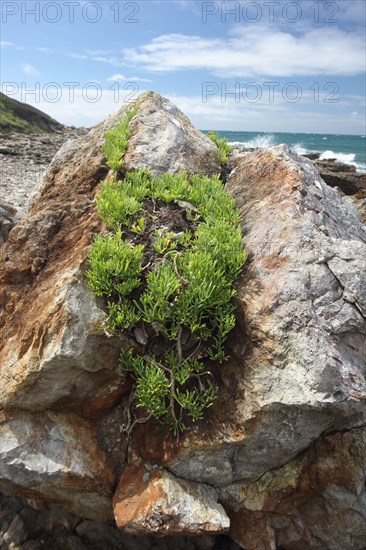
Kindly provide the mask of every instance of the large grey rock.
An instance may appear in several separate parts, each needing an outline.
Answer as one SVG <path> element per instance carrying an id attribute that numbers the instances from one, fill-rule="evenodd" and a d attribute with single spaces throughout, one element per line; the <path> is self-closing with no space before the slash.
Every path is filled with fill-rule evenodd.
<path id="1" fill-rule="evenodd" d="M 363 472 L 360 455 L 362 433 L 357 431 L 365 422 L 366 310 L 366 233 L 355 208 L 322 181 L 313 164 L 282 146 L 269 151 L 260 150 L 237 157 L 227 185 L 241 211 L 249 260 L 238 283 L 237 306 L 238 323 L 227 344 L 231 360 L 214 370 L 220 386 L 219 398 L 201 422 L 197 422 L 178 442 L 157 424 L 140 425 L 134 432 L 135 452 L 163 473 L 155 486 L 145 472 L 142 477 L 143 492 L 133 486 L 129 495 L 116 493 L 116 508 L 131 497 L 153 508 L 162 501 L 173 532 L 199 532 L 206 529 L 204 517 L 193 530 L 193 517 L 187 511 L 191 486 L 196 488 L 201 511 L 213 510 L 218 490 L 231 519 L 232 532 L 238 542 L 249 548 L 271 548 L 279 544 L 288 549 L 325 548 L 335 543 L 332 531 L 339 533 L 339 544 L 359 550 Z M 2 250 L 4 261 L 0 273 L 0 292 L 3 308 L 0 316 L 2 380 L 0 402 L 4 410 L 2 490 L 36 500 L 51 500 L 86 517 L 103 517 L 111 505 L 111 487 L 115 480 L 107 455 L 96 443 L 93 420 L 123 405 L 121 398 L 131 387 L 114 369 L 120 346 L 130 346 L 128 339 L 112 339 L 100 333 L 98 325 L 105 319 L 104 307 L 87 290 L 83 274 L 93 233 L 103 230 L 93 201 L 101 179 L 111 176 L 100 148 L 104 132 L 124 116 L 126 106 L 84 137 L 66 144 L 55 157 L 27 219 L 15 226 Z M 164 170 L 214 173 L 219 170 L 214 146 L 188 126 L 185 117 L 157 94 L 141 95 L 139 113 L 131 122 L 132 136 L 125 160 L 125 170 L 145 165 L 157 174 Z M 120 430 L 115 430 L 117 450 L 113 450 L 113 459 L 123 463 L 128 452 L 120 452 Z M 172 482 L 185 490 L 174 491 L 174 502 L 160 492 Z M 213 533 L 229 524 L 223 511 L 219 522 L 206 523 Z M 340 467 L 353 459 L 351 476 L 341 480 Z M 131 527 L 149 531 L 143 512 Z M 324 462 L 334 474 L 334 483 L 325 482 Z M 113 443 L 99 431 L 103 449 L 113 449 Z M 281 509 L 281 486 L 289 496 L 285 509 Z M 316 523 L 316 514 L 327 514 L 328 529 L 323 520 Z M 334 463 L 326 460 L 328 446 L 335 457 Z M 310 479 L 302 493 L 301 480 Z M 268 484 L 264 501 L 262 481 Z M 155 531 L 162 535 L 164 526 Z M 317 467 L 321 474 L 316 482 Z"/>
<path id="2" fill-rule="evenodd" d="M 141 95 L 137 101 L 140 106 L 139 112 L 131 124 L 132 134 L 124 161 L 124 169 L 133 171 L 137 167 L 149 167 L 155 175 L 161 175 L 166 172 L 177 173 L 181 171 L 203 175 L 212 175 L 220 172 L 220 164 L 218 159 L 216 147 L 209 138 L 194 128 L 187 117 L 170 101 L 153 93 Z"/>
<path id="3" fill-rule="evenodd" d="M 6 408 L 20 407 L 32 410 L 41 410 L 78 405 L 86 415 L 93 416 L 100 410 L 111 408 L 126 388 L 123 380 L 114 371 L 122 342 L 101 335 L 100 328 L 106 318 L 103 307 L 86 287 L 86 281 L 83 275 L 89 246 L 94 233 L 102 228 L 93 198 L 100 182 L 109 173 L 101 149 L 105 131 L 114 126 L 124 115 L 128 105 L 124 107 L 95 128 L 88 135 L 66 142 L 55 156 L 48 170 L 38 196 L 34 201 L 29 218 L 15 228 L 4 252 L 4 262 L 0 279 L 7 303 L 0 322 L 4 327 L 4 340 L 0 353 L 2 365 L 2 384 L 0 388 L 0 405 Z M 183 169 L 188 171 L 219 170 L 215 144 L 191 126 L 188 120 L 177 108 L 157 94 L 147 92 L 138 99 L 139 110 L 132 124 L 132 136 L 124 169 L 131 170 L 143 165 L 157 173 L 168 168 L 173 172 Z M 159 155 L 153 150 L 152 143 L 159 149 Z M 153 127 L 154 131 L 153 143 L 150 134 Z"/>
<path id="4" fill-rule="evenodd" d="M 323 182 L 311 163 L 294 154 L 284 145 L 269 151 L 259 151 L 241 156 L 226 188 L 234 195 L 242 215 L 246 246 L 250 259 L 240 283 L 237 299 L 238 327 L 230 342 L 232 360 L 221 368 L 222 384 L 219 400 L 208 420 L 185 437 L 177 449 L 165 449 L 162 458 L 175 475 L 224 487 L 221 500 L 228 511 L 233 506 L 231 534 L 247 549 L 276 549 L 279 545 L 291 549 L 361 548 L 364 520 L 361 512 L 365 474 L 360 445 L 364 443 L 364 432 L 356 430 L 365 423 L 366 326 L 365 313 L 366 280 L 366 230 L 353 207 Z M 316 462 L 325 480 L 328 466 L 330 471 L 327 485 L 313 477 L 309 480 L 309 492 L 304 500 L 299 483 L 304 474 L 295 458 L 307 449 L 332 440 L 322 439 L 326 433 L 334 433 L 338 443 L 332 446 L 334 461 L 325 461 L 325 452 Z M 291 489 L 288 501 L 293 519 L 288 520 L 286 508 L 281 509 L 281 485 Z M 266 484 L 275 468 L 279 468 L 273 490 L 265 491 Z M 350 464 L 352 476 L 341 478 L 344 465 Z M 236 506 L 224 495 L 236 494 L 240 487 Z M 341 441 L 344 429 L 352 432 Z M 312 455 L 310 450 L 306 460 L 311 464 Z M 145 444 L 142 451 L 149 457 Z"/>

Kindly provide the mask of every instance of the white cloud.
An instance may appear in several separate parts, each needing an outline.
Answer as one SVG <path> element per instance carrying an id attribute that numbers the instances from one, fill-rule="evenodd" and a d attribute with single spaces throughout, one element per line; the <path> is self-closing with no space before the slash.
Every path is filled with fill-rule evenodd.
<path id="1" fill-rule="evenodd" d="M 102 62 L 118 66 L 119 64 L 118 60 L 116 58 L 110 57 L 100 56 L 96 56 L 91 58 L 95 61 L 97 61 Z"/>
<path id="2" fill-rule="evenodd" d="M 113 53 L 111 50 L 91 50 L 87 49 L 86 51 L 88 55 L 92 57 L 97 56 L 105 56 L 109 55 Z"/>
<path id="3" fill-rule="evenodd" d="M 235 27 L 228 39 L 208 38 L 178 34 L 161 35 L 150 42 L 137 48 L 127 48 L 123 50 L 125 60 L 132 64 L 138 64 L 151 71 L 160 72 L 189 69 L 209 70 L 214 74 L 226 77 L 255 76 L 261 75 L 283 77 L 288 76 L 343 75 L 352 75 L 361 74 L 365 69 L 365 38 L 362 32 L 346 32 L 338 28 L 324 27 L 311 30 L 298 35 L 269 26 L 259 25 Z"/>
<path id="4" fill-rule="evenodd" d="M 84 54 L 74 53 L 73 52 L 68 54 L 69 56 L 75 59 L 84 60 L 88 59 L 88 56 Z"/>
<path id="5" fill-rule="evenodd" d="M 14 46 L 14 43 L 6 41 L 0 41 L 0 45 L 1 47 L 5 47 Z"/>
<path id="6" fill-rule="evenodd" d="M 109 64 L 116 67 L 122 67 L 127 65 L 117 57 L 105 54 L 109 52 L 103 53 L 99 53 L 103 50 L 98 51 L 86 51 L 86 53 L 69 52 L 67 55 L 75 59 L 83 60 L 87 60 L 101 62 Z"/>
<path id="7" fill-rule="evenodd" d="M 127 76 L 126 78 L 123 74 L 117 73 L 119 74 L 115 74 L 108 78 L 107 77 L 107 81 L 123 81 L 127 80 Z"/>
<path id="8" fill-rule="evenodd" d="M 133 81 L 146 82 L 153 82 L 152 80 L 133 76 L 134 77 L 127 77 L 124 75 L 120 73 L 119 73 L 111 76 L 112 77 L 107 78 L 107 81 L 116 82 L 125 81 L 129 81 L 129 82 Z"/>
<path id="9" fill-rule="evenodd" d="M 22 69 L 25 74 L 29 75 L 36 76 L 40 74 L 39 72 L 33 65 L 29 64 L 22 64 Z"/>
<path id="10" fill-rule="evenodd" d="M 36 50 L 40 52 L 47 53 L 53 53 L 54 51 L 55 50 L 45 47 L 37 47 Z"/>

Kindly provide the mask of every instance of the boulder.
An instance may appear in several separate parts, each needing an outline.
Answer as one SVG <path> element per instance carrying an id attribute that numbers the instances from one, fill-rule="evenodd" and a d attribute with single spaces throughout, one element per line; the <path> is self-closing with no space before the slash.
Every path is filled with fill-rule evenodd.
<path id="1" fill-rule="evenodd" d="M 270 151 L 259 150 L 240 158 L 228 181 L 227 189 L 235 198 L 242 215 L 246 249 L 250 257 L 245 273 L 238 284 L 237 307 L 238 325 L 231 337 L 229 351 L 232 359 L 219 370 L 222 384 L 219 398 L 203 426 L 198 425 L 175 446 L 161 445 L 157 436 L 155 446 L 151 431 L 145 436 L 141 428 L 138 437 L 141 450 L 145 459 L 160 459 L 176 476 L 220 486 L 243 479 L 256 480 L 267 471 L 291 460 L 326 431 L 344 429 L 363 424 L 365 416 L 366 323 L 365 319 L 366 273 L 366 229 L 361 223 L 356 211 L 322 181 L 316 169 L 310 161 L 292 153 L 287 146 L 279 146 Z"/>
<path id="2" fill-rule="evenodd" d="M 14 229 L 3 253 L 5 259 L 0 272 L 0 285 L 6 304 L 0 320 L 4 338 L 0 351 L 3 382 L 0 389 L 0 405 L 5 408 L 20 407 L 31 410 L 60 409 L 77 407 L 82 414 L 93 417 L 104 409 L 110 409 L 127 388 L 124 381 L 114 370 L 121 345 L 120 341 L 101 334 L 100 327 L 106 318 L 103 306 L 87 288 L 84 276 L 86 257 L 94 234 L 102 229 L 93 199 L 100 182 L 109 172 L 100 148 L 105 131 L 122 118 L 128 106 L 126 106 L 95 128 L 88 135 L 67 142 L 55 156 L 49 168 L 38 197 L 34 202 L 28 218 Z M 184 115 L 173 105 L 156 94 L 148 93 L 139 97 L 139 111 L 134 120 L 131 140 L 126 157 L 126 169 L 133 169 L 143 165 L 158 173 L 168 168 L 173 172 L 183 169 L 197 171 L 205 166 L 211 173 L 219 170 L 215 146 L 211 141 L 192 127 Z M 155 125 L 154 146 L 160 151 L 158 155 L 151 146 L 151 124 L 144 124 L 151 117 Z M 162 159 L 171 164 L 162 166 Z M 144 142 L 150 147 L 141 147 Z"/>
<path id="3" fill-rule="evenodd" d="M 238 157 L 236 165 L 229 178 L 227 189 L 235 198 L 242 215 L 246 246 L 250 259 L 238 286 L 237 304 L 238 324 L 229 342 L 230 361 L 220 368 L 221 384 L 219 398 L 202 424 L 197 425 L 176 444 L 162 441 L 158 429 L 145 432 L 140 427 L 136 437 L 143 459 L 159 461 L 177 476 L 229 489 L 242 482 L 256 488 L 253 498 L 261 499 L 261 480 L 266 473 L 276 469 L 287 474 L 286 466 L 327 434 L 351 430 L 365 424 L 366 308 L 366 230 L 353 207 L 323 182 L 312 163 L 291 152 L 287 146 L 279 146 L 270 151 L 261 150 Z M 246 548 L 249 540 L 252 548 L 274 548 L 284 518 L 280 515 L 277 524 L 269 519 L 274 512 L 260 509 L 257 516 L 264 520 L 256 532 L 251 515 L 246 523 L 240 523 L 246 512 L 245 504 L 231 517 L 231 533 Z M 327 520 L 329 526 L 317 548 L 323 548 L 334 527 L 345 533 L 339 548 L 350 537 L 348 525 L 353 525 L 357 531 L 353 548 L 358 548 L 364 523 L 358 508 L 348 507 L 330 492 Z M 314 517 L 309 515 L 302 530 L 298 530 L 298 539 L 283 535 L 283 546 L 287 548 L 307 548 L 309 531 L 316 535 L 312 524 Z M 360 481 L 365 475 L 358 461 L 354 465 L 356 482 L 346 490 L 363 497 Z M 309 503 L 321 499 L 321 487 L 314 485 Z M 262 535 L 266 526 L 271 526 L 270 543 Z M 346 491 L 335 479 L 334 495 Z M 291 497 L 294 510 L 300 505 L 295 490 Z M 236 533 L 236 525 L 242 525 L 245 536 Z M 285 482 L 297 487 L 293 474 Z M 341 456 L 334 459 L 339 466 L 344 463 Z"/>

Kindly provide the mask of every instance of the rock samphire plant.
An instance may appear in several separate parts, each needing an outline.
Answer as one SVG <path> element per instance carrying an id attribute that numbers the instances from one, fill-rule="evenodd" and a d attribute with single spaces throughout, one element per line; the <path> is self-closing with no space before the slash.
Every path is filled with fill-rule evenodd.
<path id="1" fill-rule="evenodd" d="M 226 138 L 221 138 L 215 131 L 211 131 L 206 135 L 217 145 L 217 154 L 219 161 L 222 166 L 226 165 L 228 161 L 228 155 L 233 151 L 233 147 L 229 144 Z"/>
<path id="2" fill-rule="evenodd" d="M 103 329 L 109 334 L 125 331 L 136 340 L 135 348 L 121 353 L 120 368 L 130 373 L 135 380 L 132 398 L 135 410 L 141 408 L 147 411 L 147 418 L 153 417 L 173 430 L 175 434 L 186 429 L 187 419 L 195 421 L 203 418 L 204 411 L 213 403 L 218 391 L 210 366 L 227 359 L 224 348 L 225 339 L 236 323 L 232 299 L 235 294 L 234 283 L 245 262 L 239 216 L 232 198 L 225 190 L 218 176 L 212 178 L 186 174 L 154 176 L 146 169 L 140 169 L 126 174 L 122 180 L 118 179 L 118 172 L 121 167 L 129 133 L 128 124 L 135 112 L 129 111 L 124 120 L 107 134 L 104 151 L 109 165 L 117 171 L 116 180 L 102 182 L 97 199 L 99 214 L 107 225 L 108 233 L 96 236 L 89 252 L 88 284 L 95 294 L 104 298 L 109 317 Z M 118 154 L 118 142 L 122 146 Z"/>

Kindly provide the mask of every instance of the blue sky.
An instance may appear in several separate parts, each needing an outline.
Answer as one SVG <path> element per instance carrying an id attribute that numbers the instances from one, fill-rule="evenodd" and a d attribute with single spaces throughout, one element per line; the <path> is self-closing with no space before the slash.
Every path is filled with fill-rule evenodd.
<path id="1" fill-rule="evenodd" d="M 8 95 L 36 106 L 65 124 L 90 126 L 100 121 L 126 101 L 146 90 L 154 90 L 174 101 L 199 129 L 365 134 L 365 0 L 316 1 L 262 0 L 253 1 L 155 0 L 128 1 L 106 0 L 31 1 L 3 0 L 1 6 L 1 72 L 2 90 Z"/>

